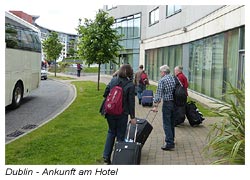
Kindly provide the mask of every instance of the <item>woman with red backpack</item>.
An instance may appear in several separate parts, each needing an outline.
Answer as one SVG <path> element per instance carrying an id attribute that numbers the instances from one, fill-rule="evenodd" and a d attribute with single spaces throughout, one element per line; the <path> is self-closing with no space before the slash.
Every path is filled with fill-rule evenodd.
<path id="1" fill-rule="evenodd" d="M 114 99 L 109 97 L 112 96 L 113 88 L 118 88 L 115 86 L 120 86 L 122 89 L 122 110 L 121 114 L 112 113 L 112 111 L 110 111 L 110 113 L 103 112 L 105 113 L 105 117 L 107 120 L 109 128 L 107 134 L 107 136 L 105 146 L 103 154 L 104 161 L 106 164 L 110 164 L 112 160 L 110 160 L 115 140 L 116 138 L 116 141 L 121 142 L 125 140 L 125 135 L 128 121 L 128 117 L 130 114 L 130 120 L 132 124 L 136 124 L 135 113 L 135 97 L 134 95 L 135 89 L 134 85 L 132 81 L 133 71 L 132 67 L 128 64 L 123 64 L 125 65 L 121 66 L 117 74 L 117 76 L 113 77 L 109 84 L 108 84 L 106 88 L 103 96 L 106 100 L 102 108 L 104 108 L 104 112 L 108 105 L 106 104 L 107 99 Z M 110 107 L 114 104 L 110 103 Z"/>

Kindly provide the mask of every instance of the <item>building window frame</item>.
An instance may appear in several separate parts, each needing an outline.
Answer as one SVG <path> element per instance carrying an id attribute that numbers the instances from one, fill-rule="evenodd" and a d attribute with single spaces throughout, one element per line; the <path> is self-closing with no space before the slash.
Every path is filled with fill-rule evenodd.
<path id="1" fill-rule="evenodd" d="M 166 18 L 170 17 L 181 12 L 182 10 L 182 9 L 181 5 L 166 5 Z M 170 10 L 171 8 L 171 12 Z"/>
<path id="2" fill-rule="evenodd" d="M 154 8 L 152 11 L 149 12 L 149 26 L 151 26 L 155 24 L 159 23 L 159 7 Z"/>

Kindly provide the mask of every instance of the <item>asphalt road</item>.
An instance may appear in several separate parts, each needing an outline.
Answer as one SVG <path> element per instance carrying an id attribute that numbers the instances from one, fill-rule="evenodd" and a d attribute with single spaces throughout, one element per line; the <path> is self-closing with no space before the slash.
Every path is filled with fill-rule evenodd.
<path id="1" fill-rule="evenodd" d="M 22 105 L 18 108 L 14 110 L 10 110 L 6 108 L 5 113 L 5 142 L 7 143 L 15 139 L 36 128 L 40 125 L 50 120 L 65 109 L 70 103 L 74 99 L 75 95 L 74 87 L 70 84 L 52 80 L 42 80 L 39 88 L 31 93 L 31 94 L 23 99 Z"/>

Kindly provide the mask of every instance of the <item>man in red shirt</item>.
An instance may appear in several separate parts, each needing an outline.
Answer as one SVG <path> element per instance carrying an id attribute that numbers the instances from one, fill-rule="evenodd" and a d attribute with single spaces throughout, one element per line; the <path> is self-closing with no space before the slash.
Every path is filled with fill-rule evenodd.
<path id="1" fill-rule="evenodd" d="M 183 71 L 182 73 L 183 67 L 181 66 L 176 66 L 174 70 L 175 74 L 175 75 L 179 80 L 185 89 L 186 91 L 187 97 L 188 95 L 187 89 L 188 87 L 188 81 L 186 77 L 183 73 Z"/>

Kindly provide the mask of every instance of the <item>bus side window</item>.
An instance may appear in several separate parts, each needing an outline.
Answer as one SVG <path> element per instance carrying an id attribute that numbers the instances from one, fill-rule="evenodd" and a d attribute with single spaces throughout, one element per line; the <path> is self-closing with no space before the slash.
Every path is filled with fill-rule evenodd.
<path id="1" fill-rule="evenodd" d="M 5 31 L 5 37 L 6 47 L 11 48 L 17 48 L 18 44 L 17 35 L 18 34 L 17 31 L 14 26 L 13 26 L 6 24 Z"/>

